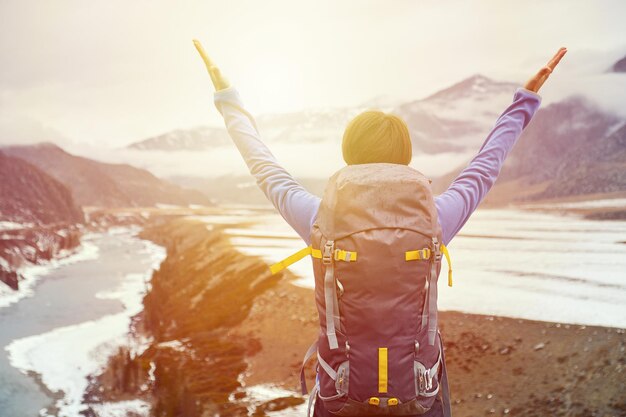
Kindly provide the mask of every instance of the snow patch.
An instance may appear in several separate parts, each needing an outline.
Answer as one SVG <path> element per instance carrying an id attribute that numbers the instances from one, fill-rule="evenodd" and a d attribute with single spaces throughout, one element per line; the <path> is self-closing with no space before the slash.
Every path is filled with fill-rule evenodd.
<path id="1" fill-rule="evenodd" d="M 35 285 L 41 277 L 62 266 L 84 261 L 96 259 L 99 255 L 99 248 L 90 241 L 99 235 L 95 233 L 83 236 L 81 240 L 81 245 L 72 250 L 62 250 L 57 257 L 39 264 L 28 264 L 18 269 L 17 272 L 22 278 L 19 282 L 19 290 L 15 291 L 3 284 L 0 285 L 0 308 L 6 307 L 22 299 L 33 295 Z"/>
<path id="2" fill-rule="evenodd" d="M 8 221 L 0 221 L 0 231 L 5 230 L 14 230 L 25 229 L 33 227 L 35 225 L 32 223 L 20 223 Z"/>
<path id="3" fill-rule="evenodd" d="M 141 400 L 132 400 L 130 401 L 112 402 L 108 402 L 100 404 L 93 404 L 91 407 L 99 417 L 127 417 L 128 413 L 132 413 L 142 417 L 148 417 L 150 413 L 150 404 Z"/>

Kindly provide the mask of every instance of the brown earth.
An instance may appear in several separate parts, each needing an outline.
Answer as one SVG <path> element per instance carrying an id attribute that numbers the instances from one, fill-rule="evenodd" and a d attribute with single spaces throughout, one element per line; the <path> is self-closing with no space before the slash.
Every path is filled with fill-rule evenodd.
<path id="1" fill-rule="evenodd" d="M 239 254 L 221 233 L 219 224 L 209 228 L 205 223 L 187 219 L 162 217 L 148 221 L 143 236 L 167 247 L 168 256 L 151 280 L 152 289 L 144 299 L 145 310 L 138 319 L 153 341 L 143 354 L 133 359 L 123 352 L 111 363 L 116 363 L 117 372 L 106 371 L 91 389 L 102 399 L 125 399 L 142 384 L 147 384 L 149 392 L 140 394 L 153 402 L 153 416 L 263 416 L 264 410 L 286 408 L 304 401 L 299 392 L 299 369 L 302 356 L 318 332 L 313 291 L 291 284 L 294 276 L 288 271 L 272 276 L 263 260 Z M 454 416 L 498 415 L 531 416 L 626 416 L 626 336 L 623 329 L 561 324 L 442 311 L 440 322 L 446 350 Z M 273 384 L 294 392 L 292 396 L 259 405 L 251 404 L 243 388 L 257 384 Z M 309 387 L 314 379 L 314 359 L 307 368 Z M 146 372 L 154 366 L 154 381 L 149 379 Z"/>

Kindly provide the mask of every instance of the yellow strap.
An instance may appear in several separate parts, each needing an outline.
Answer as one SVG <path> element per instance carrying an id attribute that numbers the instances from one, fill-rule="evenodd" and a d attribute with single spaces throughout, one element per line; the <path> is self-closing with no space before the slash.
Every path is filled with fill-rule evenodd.
<path id="1" fill-rule="evenodd" d="M 274 274 L 286 268 L 290 265 L 298 261 L 307 255 L 311 254 L 312 250 L 312 246 L 308 246 L 302 249 L 297 252 L 278 262 L 270 266 L 270 270 L 272 274 Z"/>
<path id="2" fill-rule="evenodd" d="M 322 259 L 322 251 L 318 249 L 312 248 L 310 245 L 311 249 L 311 256 L 315 258 Z"/>
<path id="3" fill-rule="evenodd" d="M 347 261 L 349 262 L 356 261 L 357 257 L 357 252 L 338 249 L 337 249 L 335 253 L 335 259 L 338 260 Z"/>
<path id="4" fill-rule="evenodd" d="M 453 283 L 452 278 L 452 271 L 451 262 L 447 247 L 442 243 L 440 246 L 442 251 L 446 258 L 448 265 L 448 286 L 452 287 Z"/>
<path id="5" fill-rule="evenodd" d="M 319 249 L 315 249 L 310 245 L 284 259 L 270 266 L 271 273 L 274 274 L 286 268 L 306 256 L 310 254 L 312 257 L 320 259 L 322 258 L 322 251 Z M 335 254 L 335 259 L 337 260 L 350 261 L 348 262 L 356 261 L 358 252 L 336 249 Z"/>
<path id="6" fill-rule="evenodd" d="M 418 260 L 423 260 L 430 259 L 432 254 L 430 248 L 425 248 L 420 250 L 406 251 L 405 254 L 405 261 Z M 451 265 L 450 256 L 448 252 L 447 247 L 442 243 L 440 246 L 441 250 L 445 256 L 448 264 L 448 286 L 452 287 L 453 283 L 452 278 L 452 269 Z"/>
<path id="7" fill-rule="evenodd" d="M 420 250 L 406 251 L 405 254 L 405 259 L 406 261 L 415 260 L 422 260 L 429 259 L 431 255 L 431 251 L 430 248 L 425 248 Z"/>
<path id="8" fill-rule="evenodd" d="M 388 376 L 387 372 L 388 362 L 388 351 L 386 347 L 378 349 L 378 387 L 379 393 L 387 393 L 387 386 Z"/>
<path id="9" fill-rule="evenodd" d="M 298 261 L 304 257 L 310 254 L 312 257 L 320 259 L 322 258 L 322 254 L 321 250 L 312 248 L 311 244 L 284 259 L 270 266 L 271 273 L 274 274 L 286 268 L 290 265 Z M 429 259 L 431 255 L 431 251 L 428 247 L 423 249 L 405 252 L 405 261 L 416 260 L 420 260 Z M 336 249 L 334 259 L 352 262 L 357 260 L 357 252 L 338 249 Z M 440 245 L 442 251 L 446 258 L 448 265 L 448 284 L 451 288 L 453 284 L 452 277 L 452 270 L 450 257 L 447 248 L 444 244 Z"/>

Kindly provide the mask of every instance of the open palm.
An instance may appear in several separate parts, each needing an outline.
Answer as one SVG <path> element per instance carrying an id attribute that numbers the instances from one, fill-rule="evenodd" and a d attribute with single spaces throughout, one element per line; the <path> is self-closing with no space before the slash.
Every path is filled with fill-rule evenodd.
<path id="1" fill-rule="evenodd" d="M 199 41 L 194 39 L 193 42 L 197 50 L 201 56 L 205 64 L 215 88 L 218 91 L 229 87 L 230 85 L 229 81 L 222 75 L 219 69 L 213 62 L 206 53 L 204 49 Z"/>
<path id="2" fill-rule="evenodd" d="M 528 80 L 524 87 L 529 90 L 536 92 L 538 92 L 541 87 L 555 68 L 567 51 L 566 47 L 561 47 L 548 63 L 543 67 L 532 77 Z"/>

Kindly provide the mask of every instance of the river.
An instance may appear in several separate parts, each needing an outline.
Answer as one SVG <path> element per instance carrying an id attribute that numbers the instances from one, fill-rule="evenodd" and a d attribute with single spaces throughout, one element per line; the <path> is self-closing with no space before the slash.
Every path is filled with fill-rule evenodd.
<path id="1" fill-rule="evenodd" d="M 25 297 L 0 309 L 0 405 L 0 417 L 29 417 L 53 415 L 79 417 L 80 403 L 86 383 L 85 376 L 100 369 L 109 352 L 125 340 L 131 315 L 140 311 L 142 295 L 153 270 L 165 256 L 164 249 L 135 236 L 137 230 L 117 229 L 110 232 L 85 235 L 77 253 L 64 260 L 37 267 L 38 280 Z M 127 404 L 141 412 L 146 406 L 139 403 Z"/>

